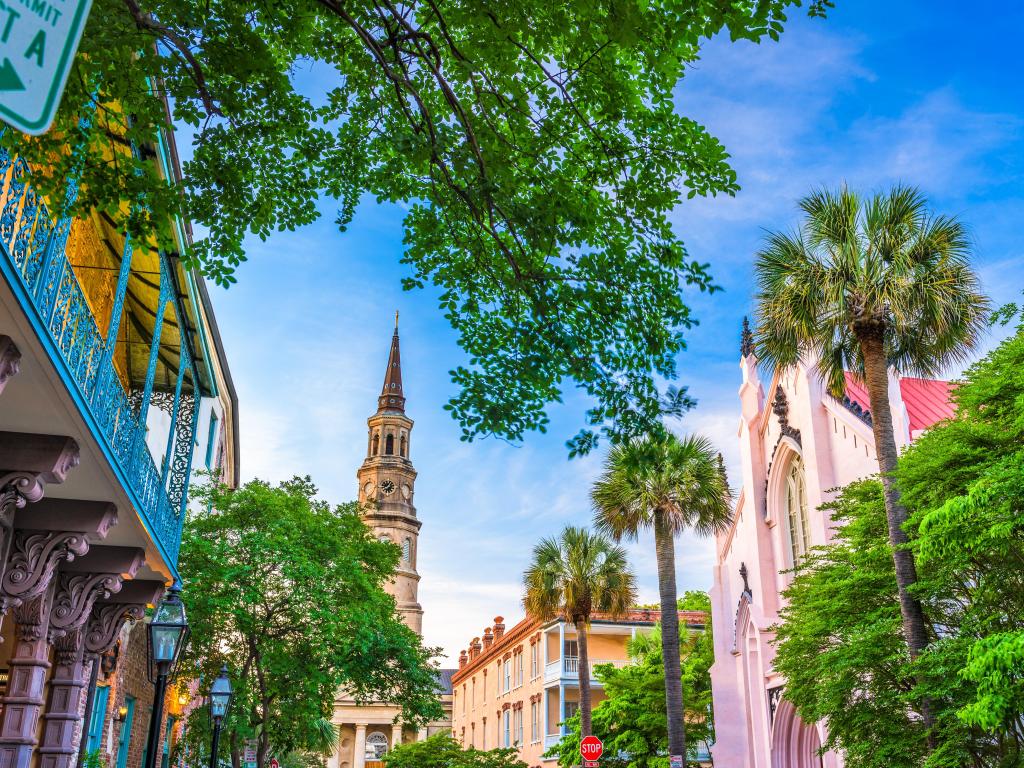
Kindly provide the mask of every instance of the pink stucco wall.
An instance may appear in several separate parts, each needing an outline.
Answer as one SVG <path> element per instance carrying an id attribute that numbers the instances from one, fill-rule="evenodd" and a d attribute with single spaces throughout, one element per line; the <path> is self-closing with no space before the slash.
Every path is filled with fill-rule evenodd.
<path id="1" fill-rule="evenodd" d="M 761 381 L 753 356 L 741 359 L 740 416 L 737 433 L 741 448 L 742 474 L 733 528 L 717 538 L 717 555 L 711 596 L 716 658 L 712 670 L 716 739 L 713 753 L 715 765 L 725 768 L 842 768 L 841 756 L 829 753 L 819 760 L 815 753 L 825 735 L 824 724 L 804 724 L 783 697 L 776 700 L 773 718 L 769 708 L 769 692 L 784 685 L 784 680 L 771 668 L 774 655 L 769 628 L 777 621 L 781 592 L 790 577 L 784 572 L 792 566 L 785 512 L 785 478 L 792 461 L 799 456 L 804 463 L 811 546 L 827 542 L 833 537 L 832 522 L 816 508 L 830 497 L 829 490 L 878 472 L 871 427 L 850 407 L 828 396 L 809 361 L 769 381 Z M 911 440 L 910 423 L 899 380 L 891 375 L 889 388 L 898 447 Z M 946 383 L 914 381 L 914 386 L 946 393 Z M 749 591 L 745 591 L 740 567 L 745 566 Z M 778 389 L 785 394 L 785 406 L 776 403 Z"/>

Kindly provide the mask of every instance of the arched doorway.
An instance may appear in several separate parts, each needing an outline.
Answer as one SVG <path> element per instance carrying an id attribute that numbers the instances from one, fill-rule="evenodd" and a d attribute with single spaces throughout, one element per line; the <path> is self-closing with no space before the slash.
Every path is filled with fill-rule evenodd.
<path id="1" fill-rule="evenodd" d="M 366 735 L 365 750 L 365 760 L 367 766 L 374 765 L 383 765 L 382 761 L 388 750 L 388 738 L 384 733 L 378 732 L 373 732 Z"/>
<path id="2" fill-rule="evenodd" d="M 803 722 L 789 702 L 782 698 L 775 712 L 772 733 L 772 768 L 823 768 L 823 763 L 819 753 L 821 745 L 816 728 Z"/>

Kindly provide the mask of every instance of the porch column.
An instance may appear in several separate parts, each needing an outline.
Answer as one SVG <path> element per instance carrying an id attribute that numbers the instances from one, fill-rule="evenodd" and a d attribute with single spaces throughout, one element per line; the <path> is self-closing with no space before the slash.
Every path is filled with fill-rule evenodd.
<path id="1" fill-rule="evenodd" d="M 83 659 L 95 667 L 99 666 L 102 656 L 114 648 L 123 627 L 127 621 L 139 621 L 144 617 L 147 604 L 155 604 L 164 593 L 166 586 L 162 580 L 134 579 L 123 583 L 119 592 L 97 602 L 93 605 L 83 631 L 84 638 Z M 86 739 L 83 735 L 79 742 L 78 753 L 80 762 L 85 757 Z M 87 703 L 83 726 L 87 724 L 91 715 L 91 699 Z"/>
<path id="2" fill-rule="evenodd" d="M 54 647 L 55 670 L 50 682 L 49 699 L 44 717 L 43 735 L 40 749 L 40 768 L 72 768 L 77 751 L 74 744 L 75 728 L 78 723 L 82 692 L 87 684 L 85 670 L 91 666 L 91 660 L 84 656 L 84 629 L 96 601 L 121 591 L 123 579 L 132 577 L 145 560 L 143 549 L 126 547 L 95 547 L 85 556 L 63 564 L 51 611 L 49 637 Z"/>
<path id="3" fill-rule="evenodd" d="M 2 394 L 8 381 L 20 371 L 20 365 L 21 355 L 20 351 L 11 338 L 5 335 L 0 335 L 0 394 Z"/>
<path id="4" fill-rule="evenodd" d="M 403 730 L 401 724 L 392 724 L 391 747 L 392 750 L 401 745 L 402 744 Z"/>
<path id="5" fill-rule="evenodd" d="M 48 631 L 57 581 L 53 577 L 60 562 L 85 555 L 90 549 L 90 536 L 101 540 L 116 521 L 116 510 L 109 504 L 48 499 L 31 510 L 19 510 L 15 517 L 13 537 L 6 571 L 0 581 L 0 613 L 12 612 L 15 623 L 15 644 L 10 662 L 10 680 L 0 723 L 0 768 L 29 768 L 37 741 L 38 723 L 44 702 L 44 688 L 49 668 L 50 642 Z"/>
<path id="6" fill-rule="evenodd" d="M 338 738 L 336 747 L 330 756 L 328 756 L 326 763 L 327 768 L 339 768 L 341 760 L 341 750 L 342 748 L 340 732 L 341 726 L 340 724 L 332 724 L 335 731 L 335 734 Z"/>
<path id="7" fill-rule="evenodd" d="M 367 724 L 361 723 L 355 726 L 354 754 L 353 757 L 353 768 L 365 768 L 366 736 L 366 732 Z"/>

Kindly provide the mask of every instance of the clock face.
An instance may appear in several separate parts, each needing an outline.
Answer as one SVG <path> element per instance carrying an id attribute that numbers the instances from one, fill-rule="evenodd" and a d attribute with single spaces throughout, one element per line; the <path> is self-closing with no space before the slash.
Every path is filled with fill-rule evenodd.
<path id="1" fill-rule="evenodd" d="M 380 484 L 380 488 L 383 494 L 387 495 L 391 495 L 395 490 L 395 485 L 393 481 L 388 479 L 389 480 L 383 480 Z"/>
<path id="2" fill-rule="evenodd" d="M 374 483 L 370 482 L 366 482 L 363 489 L 365 497 L 370 497 L 374 489 Z"/>
<path id="3" fill-rule="evenodd" d="M 411 487 L 407 484 L 403 484 L 401 488 L 401 492 L 404 499 L 408 500 L 411 495 Z"/>

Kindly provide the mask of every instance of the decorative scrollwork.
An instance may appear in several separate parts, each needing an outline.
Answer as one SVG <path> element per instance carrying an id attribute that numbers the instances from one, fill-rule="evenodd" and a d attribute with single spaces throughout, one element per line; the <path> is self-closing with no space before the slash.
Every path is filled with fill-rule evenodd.
<path id="1" fill-rule="evenodd" d="M 740 347 L 741 357 L 747 357 L 754 354 L 754 341 L 748 318 L 744 317 L 742 322 L 741 339 L 741 343 Z"/>
<path id="2" fill-rule="evenodd" d="M 94 656 L 101 656 L 109 651 L 116 643 L 120 632 L 125 622 L 141 620 L 145 614 L 145 604 L 98 603 L 94 606 L 85 630 L 85 653 Z"/>
<path id="3" fill-rule="evenodd" d="M 784 686 L 775 686 L 767 690 L 768 704 L 769 726 L 773 724 L 774 718 L 779 705 L 782 699 L 784 691 Z"/>
<path id="4" fill-rule="evenodd" d="M 41 639 L 45 630 L 46 615 L 50 596 L 47 591 L 43 591 L 18 603 L 13 610 L 17 636 L 22 641 L 28 642 Z"/>
<path id="5" fill-rule="evenodd" d="M 8 567 L 0 584 L 0 611 L 4 611 L 10 606 L 17 606 L 46 591 L 59 563 L 88 553 L 89 543 L 84 533 L 76 532 L 35 532 L 18 530 L 15 534 L 8 562 Z"/>
<path id="6" fill-rule="evenodd" d="M 168 497 L 172 511 L 176 513 L 181 509 L 183 499 L 188 487 L 192 453 L 194 449 L 194 438 L 199 401 L 198 390 L 188 394 L 183 394 L 180 402 L 177 423 L 177 433 L 174 443 L 168 479 Z M 177 514 L 175 514 L 175 524 L 177 519 Z"/>
<path id="7" fill-rule="evenodd" d="M 84 634 L 79 627 L 63 633 L 60 637 L 53 640 L 55 663 L 60 666 L 71 667 L 81 659 L 81 653 L 84 647 Z"/>
<path id="8" fill-rule="evenodd" d="M 0 393 L 2 393 L 8 381 L 20 372 L 21 352 L 11 338 L 5 335 L 0 335 Z"/>
<path id="9" fill-rule="evenodd" d="M 93 605 L 98 600 L 108 598 L 122 589 L 122 577 L 118 574 L 74 574 L 64 573 L 59 575 L 59 582 L 51 610 L 50 621 L 51 638 L 55 639 L 72 630 L 82 627 L 88 619 Z"/>

